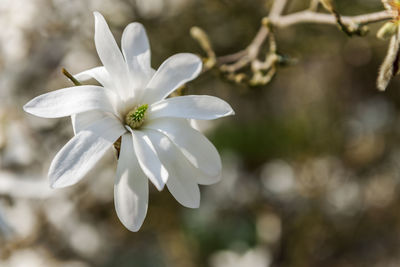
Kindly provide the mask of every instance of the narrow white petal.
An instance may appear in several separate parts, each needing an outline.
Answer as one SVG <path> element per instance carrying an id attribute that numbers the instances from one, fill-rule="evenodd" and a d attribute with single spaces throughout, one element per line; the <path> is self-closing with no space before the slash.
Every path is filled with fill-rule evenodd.
<path id="1" fill-rule="evenodd" d="M 129 93 L 130 82 L 127 65 L 119 48 L 104 18 L 100 13 L 94 11 L 95 21 L 95 41 L 96 49 L 98 53 L 100 59 L 107 71 L 110 75 L 114 85 L 115 85 L 121 98 L 126 98 Z"/>
<path id="2" fill-rule="evenodd" d="M 77 86 L 75 87 L 65 88 L 38 96 L 30 101 L 24 106 L 24 110 L 27 112 L 40 117 L 49 118 L 55 118 L 67 116 L 91 110 L 102 110 L 108 112 L 114 113 L 113 103 L 116 103 L 117 99 L 116 95 L 111 91 L 99 86 Z"/>
<path id="3" fill-rule="evenodd" d="M 192 164 L 206 175 L 196 175 L 197 183 L 202 184 L 213 184 L 219 181 L 221 177 L 221 171 L 222 169 L 221 160 L 218 152 L 214 146 L 203 134 L 192 128 L 187 120 L 183 119 L 164 118 L 156 120 L 150 122 L 143 127 L 156 130 L 166 135 L 180 150 L 184 154 L 191 164 Z"/>
<path id="4" fill-rule="evenodd" d="M 114 187 L 114 202 L 116 211 L 119 218 L 124 225 L 126 227 L 131 231 L 135 232 L 139 230 L 146 216 L 148 205 L 148 180 L 146 176 L 143 172 L 140 167 L 134 151 L 132 137 L 130 133 L 126 133 L 122 137 L 120 156 L 119 157 L 117 171 L 117 176 Z"/>
<path id="5" fill-rule="evenodd" d="M 148 112 L 148 119 L 154 119 L 162 117 L 167 117 L 186 118 L 204 120 L 210 120 L 232 115 L 235 113 L 228 103 L 221 99 L 216 97 L 204 95 L 189 95 L 187 96 L 182 96 L 169 98 L 158 102 L 151 105 Z"/>
<path id="6" fill-rule="evenodd" d="M 153 145 L 147 135 L 141 131 L 134 131 L 129 129 L 132 134 L 133 144 L 135 151 L 136 156 L 138 160 L 139 164 L 143 171 L 150 180 L 156 187 L 160 191 L 162 190 L 167 181 L 169 176 L 168 172 L 162 164 L 159 159 L 155 149 Z"/>
<path id="7" fill-rule="evenodd" d="M 96 164 L 113 144 L 126 130 L 119 121 L 111 118 L 105 118 L 105 119 L 98 121 L 85 130 L 81 131 L 66 144 L 56 155 L 51 164 L 49 171 L 50 185 L 54 188 L 59 188 L 68 186 L 76 183 L 82 179 Z"/>
<path id="8" fill-rule="evenodd" d="M 79 73 L 74 75 L 74 76 L 77 80 L 81 82 L 89 80 L 93 78 L 94 79 L 98 81 L 102 86 L 112 90 L 116 89 L 113 87 L 112 82 L 110 75 L 105 68 L 106 67 L 100 66 Z"/>
<path id="9" fill-rule="evenodd" d="M 122 36 L 121 47 L 122 45 L 122 51 L 130 71 L 130 76 L 132 80 L 132 84 L 135 89 L 143 88 L 151 77 L 152 70 L 150 64 L 151 59 L 150 56 L 150 52 L 149 43 L 146 32 L 142 24 L 134 22 L 128 25 L 125 29 Z"/>
<path id="10" fill-rule="evenodd" d="M 147 130 L 146 132 L 152 141 L 162 162 L 166 167 L 170 175 L 167 182 L 168 189 L 177 201 L 182 205 L 189 208 L 198 208 L 200 204 L 200 191 L 195 179 L 197 173 L 194 168 L 176 147 L 165 135 L 153 130 Z"/>
<path id="11" fill-rule="evenodd" d="M 75 135 L 76 135 L 78 131 L 77 132 L 76 125 L 76 115 L 78 114 L 72 114 L 71 117 L 71 122 L 74 134 Z"/>
<path id="12" fill-rule="evenodd" d="M 89 111 L 77 114 L 75 114 L 71 116 L 73 129 L 75 134 L 89 127 L 94 123 L 101 120 L 108 118 L 115 120 L 119 120 L 115 115 L 101 111 L 93 110 L 95 111 Z"/>
<path id="13" fill-rule="evenodd" d="M 153 103 L 163 99 L 175 90 L 187 82 L 192 80 L 198 76 L 201 71 L 202 67 L 202 63 L 199 57 L 192 54 L 186 53 L 182 53 L 172 56 L 165 61 L 164 61 L 152 78 L 146 88 L 143 103 Z"/>

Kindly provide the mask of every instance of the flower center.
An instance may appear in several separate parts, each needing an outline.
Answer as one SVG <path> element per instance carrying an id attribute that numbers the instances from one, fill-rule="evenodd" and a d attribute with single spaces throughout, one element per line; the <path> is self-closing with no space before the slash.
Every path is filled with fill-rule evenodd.
<path id="1" fill-rule="evenodd" d="M 145 105 L 138 106 L 133 109 L 127 113 L 127 114 L 125 117 L 125 123 L 133 129 L 139 128 L 143 123 L 145 119 L 146 112 L 148 108 L 148 104 L 143 104 Z"/>

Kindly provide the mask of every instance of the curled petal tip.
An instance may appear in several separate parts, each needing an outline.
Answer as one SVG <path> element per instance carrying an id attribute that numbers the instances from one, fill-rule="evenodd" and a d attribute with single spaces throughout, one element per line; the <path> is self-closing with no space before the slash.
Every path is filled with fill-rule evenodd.
<path id="1" fill-rule="evenodd" d="M 69 184 L 64 182 L 62 178 L 60 178 L 62 179 L 58 178 L 55 179 L 50 177 L 53 177 L 49 175 L 50 183 L 50 188 L 54 189 L 58 189 L 67 187 L 72 185 L 76 183 Z"/>
<path id="2" fill-rule="evenodd" d="M 213 177 L 212 178 L 212 182 L 206 184 L 206 185 L 210 185 L 218 183 L 222 180 L 222 172 L 221 170 L 218 174 Z"/>
<path id="3" fill-rule="evenodd" d="M 138 232 L 140 229 L 143 223 L 143 221 L 139 222 L 135 222 L 133 223 L 129 222 L 125 222 L 125 220 L 123 220 L 119 215 L 117 211 L 117 214 L 121 222 L 129 231 L 134 232 Z"/>
<path id="4" fill-rule="evenodd" d="M 42 117 L 46 117 L 39 114 L 35 114 L 37 113 L 35 109 L 36 107 L 35 108 L 35 103 L 33 103 L 33 100 L 36 100 L 34 99 L 30 101 L 23 106 L 23 109 L 25 112 L 35 116 Z"/>
<path id="5" fill-rule="evenodd" d="M 126 226 L 128 230 L 132 232 L 138 232 L 140 230 L 141 226 L 135 227 L 137 226 L 133 227 L 129 227 L 125 225 L 125 228 Z"/>
<path id="6" fill-rule="evenodd" d="M 29 103 L 31 102 L 29 102 L 23 106 L 23 110 L 28 113 L 30 113 L 29 110 L 30 108 Z"/>
<path id="7" fill-rule="evenodd" d="M 230 104 L 224 100 L 221 101 L 225 102 L 226 108 L 227 108 L 227 112 L 225 116 L 230 116 L 235 115 L 235 112 Z"/>
<path id="8" fill-rule="evenodd" d="M 156 186 L 157 190 L 161 192 L 164 188 L 165 186 L 165 184 L 158 184 L 156 185 L 155 183 L 155 188 Z"/>
<path id="9" fill-rule="evenodd" d="M 58 182 L 60 180 L 52 178 L 52 174 L 48 173 L 50 174 L 48 175 L 50 182 L 49 180 L 49 184 L 50 188 L 55 189 L 61 188 L 64 187 L 66 186 L 64 186 Z"/>
<path id="10" fill-rule="evenodd" d="M 235 112 L 229 103 L 223 100 L 223 102 L 225 102 L 226 107 L 227 111 L 225 115 L 221 116 L 223 117 L 227 116 L 231 116 L 235 115 Z"/>
<path id="11" fill-rule="evenodd" d="M 190 208 L 195 209 L 196 209 L 200 207 L 200 201 L 197 202 L 192 205 L 186 207 Z"/>
<path id="12" fill-rule="evenodd" d="M 143 24 L 139 22 L 133 22 L 129 24 L 133 26 L 130 27 L 135 26 L 133 27 L 138 27 L 139 29 L 143 29 L 144 30 L 145 29 Z"/>
<path id="13" fill-rule="evenodd" d="M 55 181 L 50 181 L 49 185 L 51 189 L 57 189 L 63 187 L 56 184 L 58 183 Z"/>
<path id="14" fill-rule="evenodd" d="M 117 214 L 121 222 L 129 231 L 134 232 L 138 232 L 140 229 L 143 223 L 144 219 L 139 222 L 139 221 L 132 222 L 128 222 L 123 219 L 117 212 Z"/>
<path id="15" fill-rule="evenodd" d="M 93 12 L 93 13 L 95 21 L 95 24 L 100 21 L 103 20 L 105 21 L 104 17 L 100 12 L 96 11 Z"/>

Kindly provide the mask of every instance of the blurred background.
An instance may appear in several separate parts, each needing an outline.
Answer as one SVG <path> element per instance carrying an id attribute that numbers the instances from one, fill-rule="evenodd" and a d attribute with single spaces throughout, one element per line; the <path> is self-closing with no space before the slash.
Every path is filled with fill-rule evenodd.
<path id="1" fill-rule="evenodd" d="M 277 30 L 278 53 L 297 59 L 297 65 L 280 68 L 270 84 L 258 88 L 227 82 L 211 70 L 186 86 L 188 94 L 209 94 L 225 99 L 233 106 L 236 116 L 200 125 L 221 153 L 224 168 L 222 181 L 215 185 L 202 187 L 201 208 L 193 210 L 180 206 L 166 190 L 160 193 L 152 187 L 147 218 L 138 234 L 130 232 L 118 221 L 113 204 L 113 187 L 116 165 L 115 155 L 111 152 L 98 167 L 77 185 L 66 189 L 50 190 L 46 175 L 52 158 L 73 135 L 69 119 L 42 119 L 23 113 L 22 106 L 34 96 L 72 85 L 61 73 L 62 66 L 74 73 L 100 65 L 93 41 L 94 27 L 92 11 L 97 10 L 105 16 L 118 42 L 125 26 L 134 20 L 145 24 L 152 48 L 152 67 L 157 68 L 168 56 L 180 52 L 204 53 L 189 34 L 191 26 L 199 26 L 208 33 L 217 55 L 233 53 L 246 47 L 259 29 L 261 18 L 267 14 L 272 1 L 259 0 L 0 0 L 0 266 L 12 267 L 61 266 L 83 267 L 140 266 L 212 267 L 325 266 L 400 266 L 400 102 L 399 79 L 394 79 L 386 92 L 378 92 L 375 85 L 377 71 L 386 53 L 388 43 L 375 38 L 375 33 L 381 23 L 372 25 L 370 34 L 365 37 L 348 37 L 334 26 L 304 24 Z M 345 15 L 354 15 L 383 10 L 379 0 L 337 0 L 338 10 Z M 307 0 L 291 0 L 284 13 L 290 13 L 307 8 Z"/>

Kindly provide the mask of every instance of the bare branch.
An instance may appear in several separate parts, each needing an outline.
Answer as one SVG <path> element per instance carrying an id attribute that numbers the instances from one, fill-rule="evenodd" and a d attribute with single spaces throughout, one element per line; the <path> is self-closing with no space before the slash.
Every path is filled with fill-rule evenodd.
<path id="1" fill-rule="evenodd" d="M 307 10 L 280 17 L 270 22 L 275 26 L 281 28 L 291 26 L 295 24 L 308 23 L 328 24 L 335 25 L 337 22 L 335 16 L 331 14 L 325 14 Z M 348 24 L 355 24 L 364 25 L 377 22 L 391 19 L 392 15 L 387 11 L 377 12 L 363 15 L 355 16 L 342 16 L 341 18 L 343 23 Z"/>
<path id="2" fill-rule="evenodd" d="M 269 14 L 269 18 L 273 19 L 278 18 L 280 17 L 286 6 L 287 2 L 287 0 L 278 0 L 274 1 Z"/>
<path id="3" fill-rule="evenodd" d="M 238 60 L 247 54 L 247 52 L 246 50 L 242 50 L 238 52 L 236 52 L 236 53 L 224 56 L 220 56 L 217 60 L 218 64 L 224 64 L 234 62 Z"/>
<path id="4" fill-rule="evenodd" d="M 265 84 L 271 80 L 275 74 L 277 67 L 281 64 L 294 61 L 277 53 L 277 45 L 273 35 L 273 31 L 298 24 L 310 23 L 321 24 L 338 25 L 342 31 L 349 35 L 363 35 L 368 30 L 365 25 L 387 20 L 394 18 L 392 12 L 386 11 L 382 11 L 366 14 L 354 16 L 342 16 L 332 7 L 331 13 L 322 13 L 318 12 L 319 0 L 310 0 L 310 5 L 308 9 L 290 14 L 282 15 L 289 0 L 274 0 L 268 16 L 262 19 L 262 25 L 253 39 L 245 49 L 232 54 L 217 57 L 212 49 L 206 33 L 202 31 L 194 36 L 207 55 L 204 60 L 205 64 L 204 72 L 213 67 L 223 72 L 228 79 L 237 82 L 247 82 L 253 85 L 260 85 Z M 269 40 L 268 50 L 265 56 L 265 60 L 260 60 L 260 53 L 262 46 Z M 244 72 L 240 73 L 239 71 L 247 67 L 251 67 L 252 78 Z"/>
<path id="5" fill-rule="evenodd" d="M 206 70 L 212 68 L 216 63 L 216 56 L 214 51 L 212 48 L 211 43 L 206 33 L 201 28 L 197 27 L 192 27 L 190 31 L 192 38 L 193 38 L 198 42 L 202 49 L 206 52 L 207 56 L 206 60 L 204 62 L 204 69 Z"/>

